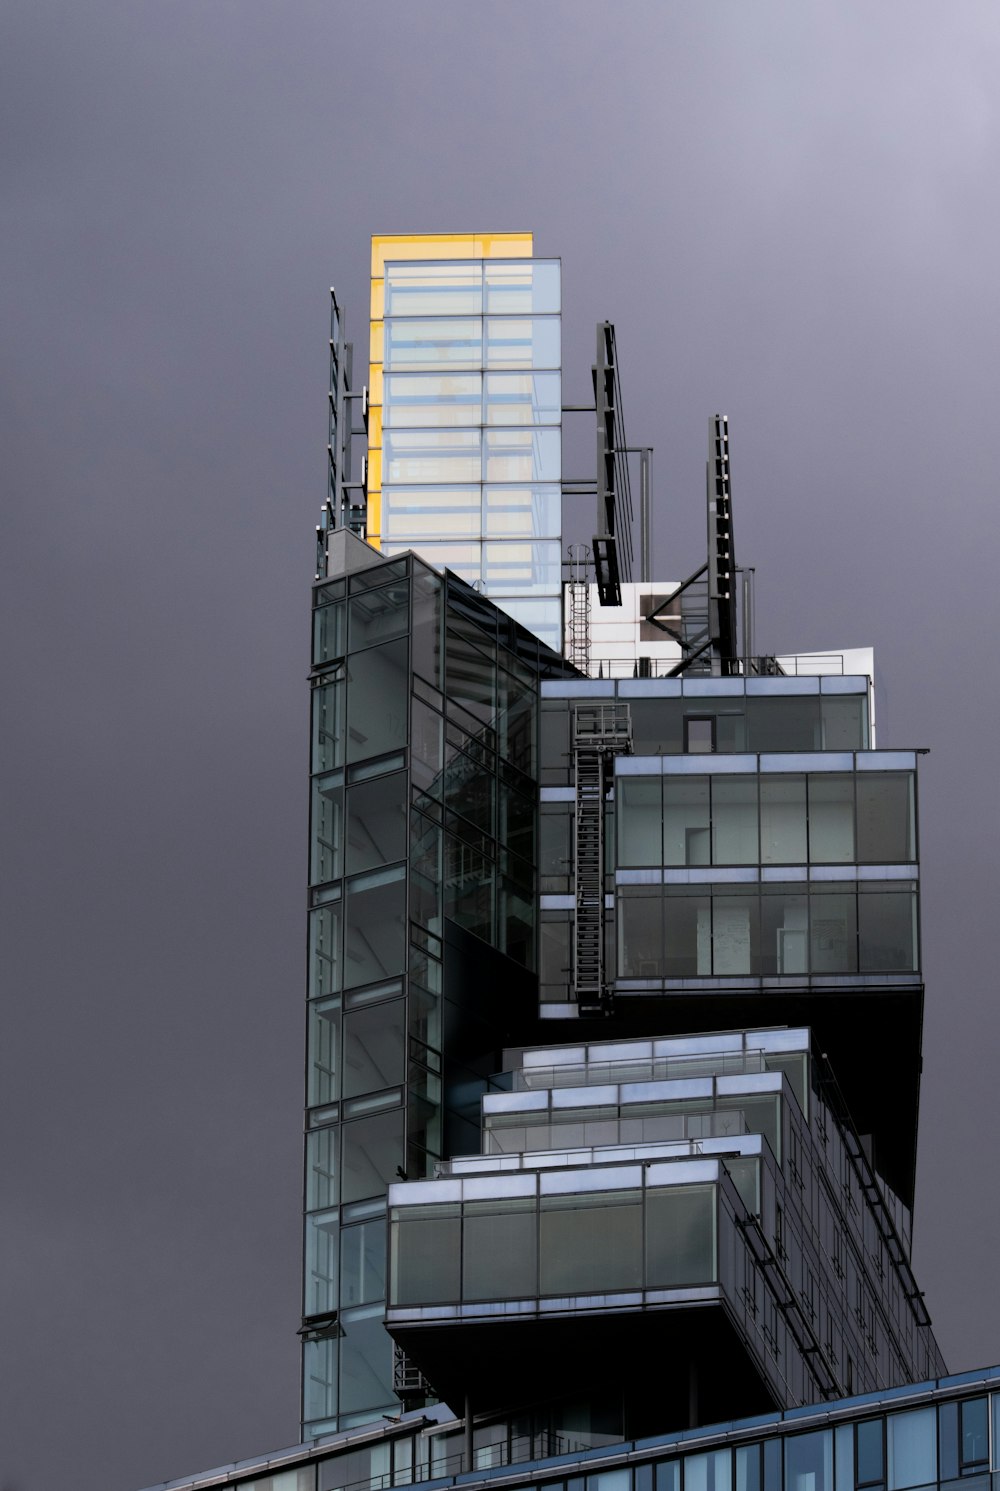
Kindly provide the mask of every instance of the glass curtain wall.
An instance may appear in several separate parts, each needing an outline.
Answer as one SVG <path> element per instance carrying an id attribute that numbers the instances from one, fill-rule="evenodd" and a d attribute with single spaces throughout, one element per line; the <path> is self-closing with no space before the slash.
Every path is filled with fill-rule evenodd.
<path id="1" fill-rule="evenodd" d="M 542 648 L 509 620 L 461 586 L 407 556 L 319 584 L 314 588 L 304 1278 L 304 1425 L 311 1437 L 395 1411 L 391 1342 L 385 1331 L 386 1191 L 392 1180 L 427 1176 L 444 1153 L 444 1060 L 441 1013 L 445 917 L 485 941 L 484 956 L 502 954 L 529 969 L 535 965 L 536 680 Z"/>
<path id="2" fill-rule="evenodd" d="M 390 258 L 395 248 L 388 244 L 380 280 L 373 280 L 372 399 L 369 411 L 369 539 L 389 555 L 413 548 L 436 567 L 453 569 L 558 651 L 561 637 L 561 361 L 559 261 L 518 257 Z"/>

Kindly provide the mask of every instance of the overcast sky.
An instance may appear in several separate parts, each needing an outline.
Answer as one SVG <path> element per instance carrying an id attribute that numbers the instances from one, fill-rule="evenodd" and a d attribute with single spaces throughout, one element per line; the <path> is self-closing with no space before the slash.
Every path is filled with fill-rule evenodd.
<path id="1" fill-rule="evenodd" d="M 730 416 L 738 559 L 758 567 L 758 644 L 777 651 L 874 643 L 885 688 L 879 743 L 932 748 L 921 769 L 926 1023 L 915 1265 L 951 1370 L 1000 1359 L 997 900 L 998 546 L 996 425 L 1000 243 L 1000 10 L 993 0 L 786 0 L 471 0 L 394 3 L 288 0 L 6 0 L 0 11 L 0 302 L 2 306 L 3 980 L 0 1104 L 0 1486 L 5 1491 L 125 1491 L 296 1441 L 309 580 L 325 473 L 328 286 L 364 344 L 370 232 L 532 228 L 538 253 L 563 256 L 566 398 L 586 395 L 596 319 L 616 322 L 629 439 L 655 445 L 657 571 L 677 580 L 701 562 L 707 415 Z"/>

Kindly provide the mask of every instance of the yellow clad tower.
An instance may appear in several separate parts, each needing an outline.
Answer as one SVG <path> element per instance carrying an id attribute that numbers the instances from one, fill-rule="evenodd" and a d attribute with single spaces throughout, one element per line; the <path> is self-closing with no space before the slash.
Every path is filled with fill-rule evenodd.
<path id="1" fill-rule="evenodd" d="M 556 649 L 561 647 L 561 313 L 559 260 L 534 258 L 531 233 L 377 235 L 372 238 L 365 538 L 387 555 L 413 549 L 432 564 L 456 572 Z"/>

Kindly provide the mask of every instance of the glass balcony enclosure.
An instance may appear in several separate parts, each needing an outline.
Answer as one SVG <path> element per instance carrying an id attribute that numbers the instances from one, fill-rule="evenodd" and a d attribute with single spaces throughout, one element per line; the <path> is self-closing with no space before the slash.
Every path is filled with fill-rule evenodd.
<path id="1" fill-rule="evenodd" d="M 822 1344 L 828 1369 L 876 1386 L 939 1364 L 935 1346 L 912 1303 L 912 1281 L 887 1208 L 870 1202 L 873 1183 L 827 1106 L 805 1029 L 775 1029 L 638 1041 L 591 1043 L 510 1053 L 512 1091 L 486 1093 L 482 1100 L 483 1152 L 441 1164 L 434 1179 L 390 1187 L 389 1329 L 417 1356 L 443 1322 L 548 1321 L 586 1309 L 601 1313 L 674 1304 L 708 1307 L 725 1297 L 744 1340 L 754 1340 L 773 1363 L 775 1391 L 792 1401 L 819 1388 L 811 1353 Z M 780 1269 L 783 1323 L 792 1309 L 791 1334 L 774 1318 L 771 1265 Z M 450 1334 L 449 1357 L 461 1367 L 462 1337 Z"/>
<path id="2" fill-rule="evenodd" d="M 542 785 L 571 785 L 571 713 L 576 705 L 616 700 L 629 705 L 635 756 L 729 756 L 735 754 L 853 752 L 870 750 L 869 679 L 861 676 L 827 677 L 761 677 L 592 680 L 578 683 L 568 680 L 547 682 L 542 686 L 541 727 Z"/>
<path id="3" fill-rule="evenodd" d="M 617 868 L 765 865 L 915 864 L 916 858 L 914 771 L 879 770 L 879 753 L 856 753 L 834 760 L 826 770 L 798 771 L 796 758 L 785 755 L 730 759 L 725 765 L 745 765 L 750 770 L 709 773 L 677 772 L 671 758 L 622 757 L 616 763 L 615 802 Z"/>

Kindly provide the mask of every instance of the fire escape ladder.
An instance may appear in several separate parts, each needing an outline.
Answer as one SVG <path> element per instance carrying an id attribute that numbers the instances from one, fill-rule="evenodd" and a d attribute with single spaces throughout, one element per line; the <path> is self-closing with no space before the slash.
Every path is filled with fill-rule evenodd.
<path id="1" fill-rule="evenodd" d="M 590 587 L 587 579 L 573 578 L 569 584 L 569 642 L 568 655 L 569 661 L 583 673 L 588 675 L 590 667 Z"/>
<path id="2" fill-rule="evenodd" d="M 575 926 L 573 983 L 580 1015 L 609 1013 L 611 1000 L 610 985 L 606 975 L 604 955 L 604 835 L 605 803 L 615 755 L 632 752 L 631 720 L 627 704 L 579 706 L 574 710 L 573 739 L 576 790 L 575 805 Z"/>

